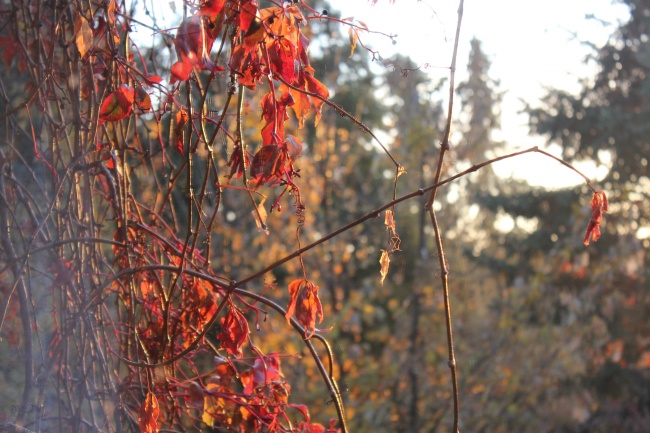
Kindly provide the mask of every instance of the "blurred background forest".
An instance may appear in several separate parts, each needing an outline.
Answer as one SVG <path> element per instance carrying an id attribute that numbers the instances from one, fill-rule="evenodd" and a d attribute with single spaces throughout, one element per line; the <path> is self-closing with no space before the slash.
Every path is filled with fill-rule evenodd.
<path id="1" fill-rule="evenodd" d="M 650 0 L 624 0 L 631 14 L 604 46 L 594 46 L 591 58 L 600 67 L 596 76 L 584 78 L 579 95 L 549 89 L 545 99 L 529 106 L 530 131 L 560 146 L 567 162 L 594 160 L 612 168 L 598 185 L 609 194 L 610 207 L 600 240 L 586 248 L 582 243 L 590 212 L 591 193 L 586 186 L 558 189 L 532 187 L 525 182 L 501 178 L 488 166 L 441 189 L 434 204 L 443 233 L 450 270 L 453 319 L 460 388 L 461 432 L 650 432 L 650 273 L 646 267 L 650 257 Z M 322 327 L 335 352 L 335 375 L 343 386 L 350 432 L 448 432 L 451 406 L 442 296 L 435 268 L 436 249 L 421 199 L 399 204 L 395 216 L 402 249 L 394 253 L 388 278 L 380 285 L 378 260 L 389 239 L 381 218 L 358 226 L 303 256 L 311 279 L 320 286 L 325 318 Z M 405 55 L 381 60 L 359 45 L 351 56 L 346 30 L 335 22 L 310 22 L 311 61 L 318 77 L 331 91 L 331 98 L 385 139 L 396 159 L 408 169 L 398 184 L 397 197 L 422 187 L 432 178 L 445 120 L 447 81 L 434 82 Z M 394 167 L 366 133 L 334 111 L 325 107 L 319 125 L 305 125 L 300 180 L 307 211 L 301 237 L 309 243 L 385 203 L 392 195 Z M 459 59 L 458 69 L 467 67 L 467 78 L 456 86 L 457 104 L 463 108 L 452 129 L 452 156 L 446 164 L 443 178 L 507 151 L 510 145 L 492 138 L 499 129 L 501 85 L 490 77 L 490 59 L 482 52 L 480 40 L 473 39 L 469 59 Z M 227 275 L 247 275 L 294 250 L 296 221 L 290 205 L 268 217 L 268 236 L 256 229 L 245 194 L 223 194 L 218 215 L 219 231 L 214 234 L 212 267 Z M 318 372 L 307 360 L 299 336 L 289 334 L 284 317 L 271 315 L 252 336 L 263 351 L 295 355 L 283 360 L 283 370 L 292 387 L 292 399 L 309 404 L 313 418 L 324 420 L 334 416 L 325 387 L 318 384 Z M 0 333 L 0 404 L 9 407 L 20 398 L 13 393 L 21 379 L 19 359 L 6 345 L 21 334 L 8 320 Z M 256 293 L 268 290 L 280 299 L 288 283 L 300 273 L 299 263 L 291 261 L 251 285 Z M 9 58 L 1 59 L 4 102 L 23 91 L 20 73 Z M 249 100 L 245 106 L 244 126 L 254 133 L 259 117 L 259 101 Z M 334 17 L 339 13 L 322 0 L 308 3 Z M 164 44 L 145 56 L 165 58 L 171 45 Z M 225 81 L 211 103 L 218 108 L 226 88 Z M 220 149 L 224 165 L 231 149 Z M 147 181 L 141 180 L 142 195 L 147 195 Z M 27 163 L 37 157 L 25 149 Z M 266 204 L 276 200 L 272 190 Z"/>

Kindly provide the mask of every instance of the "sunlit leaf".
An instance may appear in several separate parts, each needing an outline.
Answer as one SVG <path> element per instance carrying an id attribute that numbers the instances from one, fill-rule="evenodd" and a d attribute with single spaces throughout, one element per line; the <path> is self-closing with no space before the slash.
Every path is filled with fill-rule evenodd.
<path id="1" fill-rule="evenodd" d="M 153 393 L 149 390 L 144 402 L 140 408 L 138 420 L 140 431 L 140 433 L 158 433 L 157 421 L 159 414 L 159 405 L 157 399 Z"/>
<path id="2" fill-rule="evenodd" d="M 142 111 L 146 112 L 152 109 L 152 105 L 151 100 L 149 95 L 142 87 L 138 85 L 135 92 L 135 103 Z"/>
<path id="3" fill-rule="evenodd" d="M 74 21 L 75 43 L 79 52 L 81 57 L 83 58 L 92 46 L 93 42 L 93 34 L 92 30 L 85 17 L 81 15 L 78 11 L 76 11 Z"/>
<path id="4" fill-rule="evenodd" d="M 380 263 L 381 268 L 380 266 L 381 283 L 383 284 L 386 277 L 388 273 L 390 264 L 390 259 L 389 254 L 386 250 L 382 250 L 382 252 L 379 263 Z"/>
<path id="5" fill-rule="evenodd" d="M 318 80 L 313 76 L 313 68 L 309 67 L 305 67 L 304 74 L 307 90 L 318 95 L 323 99 L 329 99 L 329 91 L 325 85 Z M 317 125 L 321 117 L 321 108 L 324 103 L 321 99 L 313 97 L 312 98 L 313 105 L 316 112 L 315 121 L 315 125 Z"/>
<path id="6" fill-rule="evenodd" d="M 108 95 L 102 104 L 100 109 L 99 116 L 100 121 L 104 122 L 111 121 L 117 121 L 126 117 L 131 113 L 134 100 L 134 92 L 132 88 L 126 84 L 122 84 L 114 92 Z"/>
<path id="7" fill-rule="evenodd" d="M 591 201 L 592 214 L 586 231 L 584 240 L 583 242 L 585 246 L 589 245 L 591 240 L 592 241 L 596 242 L 601 236 L 600 226 L 602 222 L 603 214 L 608 211 L 608 201 L 604 191 L 598 191 L 593 194 Z"/>
<path id="8" fill-rule="evenodd" d="M 174 42 L 178 57 L 178 61 L 173 64 L 171 70 L 171 78 L 170 83 L 173 84 L 177 81 L 183 81 L 188 80 L 192 71 L 195 67 L 201 70 L 206 70 L 219 71 L 225 69 L 216 65 L 209 59 L 209 55 L 216 37 L 220 30 L 220 26 L 222 19 L 199 15 L 195 15 L 185 19 L 179 27 Z"/>
<path id="9" fill-rule="evenodd" d="M 295 314 L 297 320 L 305 327 L 306 337 L 309 338 L 316 331 L 316 324 L 322 322 L 323 318 L 323 312 L 318 293 L 319 287 L 313 284 L 310 280 L 300 279 L 291 282 L 288 287 L 290 298 L 285 317 L 289 323 L 291 317 Z"/>

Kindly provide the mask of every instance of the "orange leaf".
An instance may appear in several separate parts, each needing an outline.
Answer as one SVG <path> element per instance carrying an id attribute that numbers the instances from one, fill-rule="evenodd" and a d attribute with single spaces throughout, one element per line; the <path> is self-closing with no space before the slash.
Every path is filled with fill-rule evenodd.
<path id="1" fill-rule="evenodd" d="M 184 155 L 183 140 L 183 129 L 186 123 L 189 119 L 189 116 L 185 110 L 181 110 L 176 113 L 175 117 L 174 136 L 174 146 L 178 151 L 182 155 Z"/>
<path id="2" fill-rule="evenodd" d="M 103 122 L 120 120 L 126 117 L 131 113 L 134 100 L 134 92 L 132 88 L 125 84 L 121 84 L 118 89 L 109 95 L 107 97 L 102 103 L 99 114 L 99 120 Z"/>
<path id="3" fill-rule="evenodd" d="M 382 285 L 388 273 L 389 268 L 390 264 L 390 259 L 389 254 L 386 250 L 382 250 L 382 254 L 379 262 L 381 266 L 380 270 L 381 278 Z"/>
<path id="4" fill-rule="evenodd" d="M 310 338 L 316 330 L 316 323 L 322 322 L 323 316 L 322 306 L 318 294 L 319 287 L 315 285 L 309 280 L 299 279 L 291 282 L 288 287 L 290 295 L 290 299 L 285 316 L 288 322 L 295 312 L 296 319 L 305 327 L 306 338 Z"/>
<path id="5" fill-rule="evenodd" d="M 601 236 L 600 226 L 602 222 L 603 214 L 608 211 L 608 201 L 604 191 L 599 191 L 594 193 L 591 201 L 592 213 L 586 232 L 585 237 L 583 242 L 585 246 L 589 245 L 590 240 L 596 242 Z"/>
<path id="6" fill-rule="evenodd" d="M 304 67 L 304 75 L 306 82 L 307 90 L 320 96 L 324 99 L 329 98 L 329 92 L 326 86 L 317 79 L 313 77 L 313 68 L 309 67 Z M 313 105 L 316 112 L 315 121 L 315 125 L 317 125 L 321 117 L 321 108 L 324 103 L 322 99 L 312 97 Z"/>
<path id="7" fill-rule="evenodd" d="M 159 405 L 155 396 L 150 390 L 145 399 L 145 401 L 140 408 L 138 422 L 141 433 L 158 433 L 157 421 L 159 414 Z"/>
<path id="8" fill-rule="evenodd" d="M 151 100 L 149 95 L 142 87 L 138 85 L 135 94 L 135 101 L 138 107 L 142 110 L 146 112 L 150 110 L 152 106 Z"/>
<path id="9" fill-rule="evenodd" d="M 85 17 L 83 17 L 77 10 L 75 13 L 74 23 L 75 43 L 82 58 L 84 57 L 91 47 L 93 43 L 93 34 L 92 30 Z"/>

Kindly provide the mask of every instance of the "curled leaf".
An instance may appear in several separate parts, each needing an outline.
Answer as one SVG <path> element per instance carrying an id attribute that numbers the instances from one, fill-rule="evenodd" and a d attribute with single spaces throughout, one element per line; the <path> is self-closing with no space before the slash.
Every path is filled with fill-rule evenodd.
<path id="1" fill-rule="evenodd" d="M 322 306 L 318 294 L 319 287 L 315 285 L 309 280 L 299 279 L 291 282 L 288 287 L 290 295 L 290 299 L 285 316 L 288 322 L 295 313 L 296 318 L 305 328 L 306 337 L 309 338 L 314 334 L 317 321 L 322 323 L 323 315 Z"/>
<path id="2" fill-rule="evenodd" d="M 608 211 L 608 201 L 604 191 L 599 191 L 594 193 L 591 202 L 592 214 L 586 231 L 584 240 L 583 242 L 585 246 L 589 245 L 590 241 L 596 242 L 601 236 L 600 226 L 602 222 L 603 214 Z"/>
<path id="3" fill-rule="evenodd" d="M 183 138 L 183 129 L 186 123 L 189 119 L 188 113 L 184 110 L 179 110 L 175 115 L 174 138 L 174 146 L 178 152 L 182 155 L 184 155 Z"/>
<path id="4" fill-rule="evenodd" d="M 388 273 L 389 268 L 390 264 L 390 259 L 389 254 L 386 250 L 382 250 L 382 254 L 379 262 L 381 267 L 380 269 L 381 279 L 381 280 L 382 285 Z"/>
<path id="5" fill-rule="evenodd" d="M 242 355 L 242 347 L 248 337 L 249 331 L 248 322 L 241 312 L 236 309 L 231 307 L 227 315 L 221 319 L 222 330 L 217 337 L 221 342 L 222 347 L 226 349 L 231 355 L 236 356 Z"/>

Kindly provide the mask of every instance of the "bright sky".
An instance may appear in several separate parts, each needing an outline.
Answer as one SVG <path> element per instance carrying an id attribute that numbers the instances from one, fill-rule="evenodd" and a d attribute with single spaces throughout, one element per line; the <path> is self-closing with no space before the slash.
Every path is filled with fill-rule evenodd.
<path id="1" fill-rule="evenodd" d="M 545 86 L 578 92 L 580 78 L 593 76 L 595 64 L 585 64 L 584 57 L 592 51 L 579 41 L 588 41 L 597 45 L 603 44 L 614 30 L 617 23 L 626 19 L 628 15 L 625 7 L 608 0 L 466 0 L 464 10 L 457 64 L 457 80 L 464 80 L 471 38 L 475 36 L 482 41 L 482 48 L 491 61 L 490 76 L 501 82 L 500 89 L 506 92 L 502 104 L 502 132 L 496 139 L 504 140 L 514 148 L 525 148 L 545 144 L 541 137 L 528 137 L 527 116 L 518 113 L 523 107 L 522 98 L 533 105 L 544 93 Z M 420 64 L 448 66 L 450 62 L 457 19 L 458 1 L 443 0 L 378 0 L 374 6 L 367 0 L 330 0 L 336 10 L 341 11 L 343 17 L 353 16 L 367 24 L 371 29 L 399 35 L 394 46 L 388 38 L 369 34 L 363 41 L 387 57 L 396 51 L 408 55 Z M 527 179 L 533 184 L 557 186 L 581 183 L 581 178 L 539 155 L 531 155 L 494 166 L 500 175 Z M 606 173 L 605 166 L 598 169 L 592 163 L 579 166 L 588 176 L 598 178 Z M 430 74 L 436 78 L 449 72 L 429 67 Z M 601 21 L 585 19 L 589 13 L 611 24 L 605 27 Z M 548 175 L 549 170 L 557 174 L 555 183 L 550 185 Z M 552 149 L 558 154 L 560 149 Z"/>
<path id="2" fill-rule="evenodd" d="M 585 62 L 585 56 L 593 51 L 579 41 L 602 45 L 616 28 L 616 24 L 627 19 L 628 14 L 624 5 L 607 0 L 465 0 L 457 65 L 457 82 L 465 79 L 471 38 L 477 37 L 491 62 L 490 76 L 500 82 L 500 90 L 505 92 L 501 106 L 501 132 L 493 138 L 507 142 L 513 150 L 546 144 L 544 138 L 528 136 L 527 115 L 519 113 L 524 106 L 521 99 L 534 106 L 546 87 L 559 88 L 575 92 L 579 90 L 579 79 L 595 75 L 595 64 Z M 367 24 L 370 29 L 397 35 L 395 46 L 386 36 L 370 34 L 363 37 L 363 42 L 386 58 L 397 52 L 410 56 L 418 64 L 432 66 L 427 69 L 435 83 L 441 76 L 448 76 L 448 70 L 436 68 L 450 64 L 457 19 L 458 0 L 377 0 L 374 6 L 370 0 L 330 0 L 333 8 L 341 12 L 343 18 L 352 17 Z M 527 179 L 531 184 L 556 187 L 583 182 L 578 175 L 539 155 L 532 154 L 497 164 L 494 169 L 501 175 Z M 151 10 L 170 27 L 178 24 L 178 16 L 162 12 L 154 5 L 156 0 L 144 0 Z M 595 180 L 607 173 L 607 168 L 586 163 L 577 167 Z M 180 13 L 182 1 L 174 0 L 164 4 L 175 4 Z M 559 147 L 551 146 L 550 151 L 559 155 Z M 554 173 L 553 182 L 549 182 L 548 172 Z M 593 14 L 598 20 L 585 18 Z"/>

